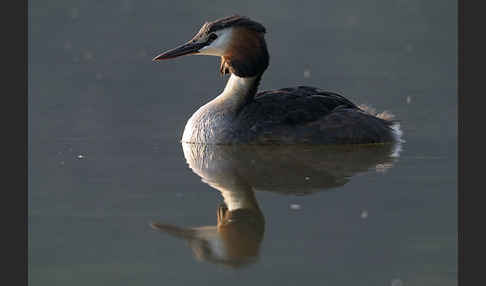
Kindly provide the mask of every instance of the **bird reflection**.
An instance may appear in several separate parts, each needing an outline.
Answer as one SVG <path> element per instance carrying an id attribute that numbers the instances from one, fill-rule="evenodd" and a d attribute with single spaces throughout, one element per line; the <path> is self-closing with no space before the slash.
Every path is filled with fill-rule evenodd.
<path id="1" fill-rule="evenodd" d="M 255 191 L 268 191 L 291 195 L 305 195 L 338 187 L 348 183 L 352 176 L 362 172 L 373 171 L 385 171 L 393 165 L 401 150 L 400 143 L 361 146 L 353 145 L 346 146 L 296 145 L 263 146 L 251 145 L 211 145 L 182 143 L 183 151 L 190 168 L 201 177 L 203 182 L 220 191 L 224 201 L 217 209 L 217 225 L 186 228 L 168 224 L 152 223 L 151 226 L 155 229 L 187 241 L 197 259 L 236 268 L 251 264 L 259 258 L 260 245 L 263 240 L 265 225 L 265 219 L 255 197 Z"/>

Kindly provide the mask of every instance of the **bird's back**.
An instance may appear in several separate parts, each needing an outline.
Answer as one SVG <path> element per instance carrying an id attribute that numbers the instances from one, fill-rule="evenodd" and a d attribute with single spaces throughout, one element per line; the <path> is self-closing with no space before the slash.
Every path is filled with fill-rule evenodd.
<path id="1" fill-rule="evenodd" d="M 393 141 L 392 121 L 381 119 L 362 110 L 353 103 L 342 96 L 333 92 L 329 92 L 313 87 L 299 86 L 261 92 L 255 95 L 252 101 L 241 108 L 234 120 L 234 141 L 242 141 L 241 143 L 267 144 L 271 143 L 282 144 L 296 144 L 300 143 L 317 144 L 362 144 L 388 142 Z"/>

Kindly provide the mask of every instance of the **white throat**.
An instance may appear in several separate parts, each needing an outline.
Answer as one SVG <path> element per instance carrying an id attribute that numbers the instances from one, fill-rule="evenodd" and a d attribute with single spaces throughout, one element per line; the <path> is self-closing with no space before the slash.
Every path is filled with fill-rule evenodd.
<path id="1" fill-rule="evenodd" d="M 240 106 L 243 103 L 247 100 L 248 94 L 253 87 L 257 77 L 239 77 L 233 74 L 232 73 L 222 93 L 217 96 L 213 101 L 218 103 L 236 107 Z"/>

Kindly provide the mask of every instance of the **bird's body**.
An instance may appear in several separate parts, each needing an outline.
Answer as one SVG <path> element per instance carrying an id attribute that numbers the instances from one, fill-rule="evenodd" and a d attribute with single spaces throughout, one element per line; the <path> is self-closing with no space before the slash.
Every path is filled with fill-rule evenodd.
<path id="1" fill-rule="evenodd" d="M 230 106 L 238 102 L 222 102 L 217 98 L 203 106 L 191 117 L 186 125 L 182 140 L 184 142 L 216 144 L 232 143 L 263 144 L 341 144 L 389 142 L 393 140 L 391 122 L 374 116 L 361 110 L 354 104 L 338 94 L 328 92 L 311 87 L 301 86 L 297 87 L 266 91 L 257 94 L 251 99 L 236 107 Z"/>
<path id="2" fill-rule="evenodd" d="M 339 94 L 322 90 L 318 88 L 303 86 L 256 92 L 262 75 L 268 65 L 269 57 L 263 37 L 265 30 L 260 24 L 241 16 L 233 16 L 205 24 L 192 40 L 180 47 L 157 56 L 155 60 L 171 58 L 187 54 L 217 55 L 221 57 L 221 72 L 232 74 L 223 92 L 215 98 L 197 110 L 188 121 L 181 141 L 189 143 L 222 144 L 363 144 L 391 142 L 397 140 L 400 134 L 395 122 L 377 117 L 363 110 Z"/>

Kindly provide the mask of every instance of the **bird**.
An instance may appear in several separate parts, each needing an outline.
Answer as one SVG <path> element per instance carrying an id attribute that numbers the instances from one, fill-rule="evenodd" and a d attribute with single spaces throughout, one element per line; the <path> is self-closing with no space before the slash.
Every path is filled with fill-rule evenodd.
<path id="1" fill-rule="evenodd" d="M 282 144 L 370 144 L 394 142 L 400 140 L 401 132 L 399 122 L 381 114 L 374 114 L 365 108 L 358 106 L 340 94 L 309 86 L 300 86 L 257 92 L 262 76 L 269 65 L 269 54 L 265 40 L 266 28 L 261 24 L 245 16 L 234 15 L 209 22 L 205 22 L 192 39 L 182 45 L 159 54 L 153 58 L 154 62 L 171 59 L 187 55 L 206 55 L 220 57 L 221 61 L 219 70 L 223 76 L 229 74 L 229 78 L 223 91 L 207 103 L 202 106 L 190 117 L 185 126 L 181 141 L 182 143 L 231 145 L 236 144 L 257 144 L 261 145 Z"/>

